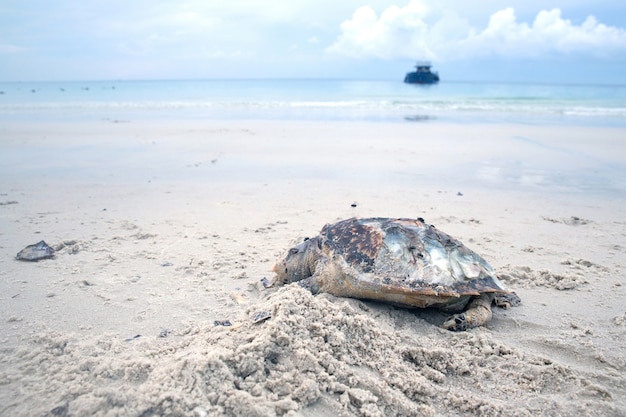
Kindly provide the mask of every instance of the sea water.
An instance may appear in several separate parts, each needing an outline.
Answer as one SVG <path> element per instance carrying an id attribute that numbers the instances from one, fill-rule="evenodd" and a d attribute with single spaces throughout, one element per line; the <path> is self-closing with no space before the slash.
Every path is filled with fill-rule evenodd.
<path id="1" fill-rule="evenodd" d="M 411 85 L 398 81 L 330 80 L 180 80 L 45 82 L 24 82 L 0 83 L 0 120 L 46 121 L 111 120 L 117 121 L 163 119 L 243 119 L 414 122 L 557 124 L 626 127 L 626 85 L 572 85 L 517 83 L 462 82 L 444 81 L 434 85 Z"/>
<path id="2" fill-rule="evenodd" d="M 54 122 L 68 123 L 90 121 L 121 122 L 147 121 L 214 120 L 359 121 L 423 124 L 517 124 L 534 125 L 626 127 L 626 86 L 489 83 L 450 82 L 443 81 L 436 85 L 409 85 L 398 81 L 327 80 L 171 80 L 167 81 L 105 81 L 0 83 L 0 124 L 14 121 L 19 123 Z M 605 193 L 622 198 L 626 189 L 626 166 L 613 156 L 624 146 L 617 144 L 610 159 L 568 148 L 561 142 L 552 143 L 547 137 L 508 137 L 505 133 L 502 139 L 510 141 L 515 150 L 521 140 L 532 153 L 495 158 L 485 151 L 484 158 L 450 170 L 414 173 L 428 178 L 429 183 L 454 174 L 454 181 L 508 188 L 543 189 L 551 193 L 565 190 L 589 193 Z M 54 158 L 49 149 L 28 149 L 28 156 L 16 147 L 0 150 L 0 178 L 10 178 L 27 165 L 36 167 L 35 173 L 52 173 L 55 161 L 65 167 L 68 156 L 66 148 Z M 98 151 L 105 168 L 132 159 L 134 149 L 124 148 Z M 267 173 L 267 168 L 246 159 L 245 164 L 233 162 L 228 177 L 240 172 Z M 90 160 L 90 147 L 81 148 L 72 160 Z M 596 138 L 590 135 L 587 145 L 593 145 Z M 226 169 L 227 163 L 223 160 L 217 169 Z M 554 159 L 544 157 L 547 152 L 554 154 Z M 545 155 L 534 159 L 531 155 Z"/>

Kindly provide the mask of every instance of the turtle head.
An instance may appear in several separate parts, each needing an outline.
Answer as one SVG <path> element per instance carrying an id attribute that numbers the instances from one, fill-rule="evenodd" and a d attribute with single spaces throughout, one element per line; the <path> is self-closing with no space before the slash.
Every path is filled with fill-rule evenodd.
<path id="1" fill-rule="evenodd" d="M 319 237 L 310 239 L 306 239 L 301 243 L 296 246 L 289 249 L 285 258 L 277 262 L 272 269 L 277 275 L 276 283 L 281 284 L 288 284 L 293 282 L 297 282 L 310 277 L 313 275 L 317 262 L 322 254 L 321 248 L 322 243 Z"/>

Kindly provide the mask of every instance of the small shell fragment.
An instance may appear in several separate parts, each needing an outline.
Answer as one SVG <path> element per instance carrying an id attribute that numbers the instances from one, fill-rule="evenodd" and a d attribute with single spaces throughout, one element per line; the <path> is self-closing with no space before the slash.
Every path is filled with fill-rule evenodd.
<path id="1" fill-rule="evenodd" d="M 238 292 L 233 292 L 229 294 L 230 298 L 238 304 L 241 305 L 250 303 L 249 302 L 249 301 L 245 294 Z"/>
<path id="2" fill-rule="evenodd" d="M 254 313 L 253 312 L 252 319 L 253 323 L 259 323 L 268 319 L 272 317 L 271 313 L 267 311 L 258 311 Z"/>

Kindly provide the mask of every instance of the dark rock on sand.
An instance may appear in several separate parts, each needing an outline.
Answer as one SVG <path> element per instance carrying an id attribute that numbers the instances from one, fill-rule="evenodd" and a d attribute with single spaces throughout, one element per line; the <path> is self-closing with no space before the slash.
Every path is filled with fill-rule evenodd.
<path id="1" fill-rule="evenodd" d="M 16 254 L 16 260 L 29 261 L 37 261 L 54 257 L 55 251 L 53 248 L 48 245 L 43 240 L 35 244 L 26 247 Z"/>

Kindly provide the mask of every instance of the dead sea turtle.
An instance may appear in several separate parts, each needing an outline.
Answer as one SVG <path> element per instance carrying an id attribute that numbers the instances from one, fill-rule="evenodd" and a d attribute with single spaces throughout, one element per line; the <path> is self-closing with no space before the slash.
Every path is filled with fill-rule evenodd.
<path id="1" fill-rule="evenodd" d="M 492 318 L 491 303 L 505 308 L 519 304 L 519 298 L 513 293 L 508 291 L 498 279 L 493 269 L 484 259 L 452 237 L 425 223 L 423 219 L 353 218 L 324 226 L 319 235 L 305 241 L 290 249 L 284 259 L 276 263 L 273 270 L 277 275 L 276 282 L 285 284 L 295 282 L 311 290 L 314 294 L 324 292 L 339 296 L 382 301 L 412 308 L 432 307 L 454 314 L 443 323 L 444 328 L 457 331 L 483 325 Z"/>

